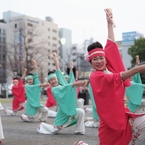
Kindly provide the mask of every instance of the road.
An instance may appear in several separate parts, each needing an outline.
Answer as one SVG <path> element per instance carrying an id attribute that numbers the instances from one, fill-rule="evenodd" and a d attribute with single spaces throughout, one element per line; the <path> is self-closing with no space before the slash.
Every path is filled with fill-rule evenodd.
<path id="1" fill-rule="evenodd" d="M 86 128 L 86 134 L 84 135 L 75 135 L 74 132 L 74 126 L 63 130 L 57 135 L 45 135 L 37 133 L 37 131 L 36 130 L 40 123 L 37 117 L 34 123 L 30 123 L 24 122 L 20 119 L 20 115 L 25 112 L 22 112 L 24 111 L 18 112 L 17 116 L 6 116 L 2 110 L 0 113 L 1 115 L 4 132 L 5 138 L 5 140 L 3 141 L 3 145 L 72 145 L 75 143 L 74 142 L 82 140 L 90 145 L 97 145 L 98 143 L 97 132 L 98 134 L 98 129 L 94 128 Z M 11 105 L 11 99 L 0 99 L 4 108 L 10 107 Z M 145 145 L 145 137 L 140 137 L 139 141 L 137 145 Z M 53 124 L 54 119 L 52 118 L 48 118 L 47 123 L 52 124 Z M 91 117 L 91 114 L 86 114 L 86 117 Z M 91 105 L 86 105 L 86 107 L 91 107 Z M 53 110 L 57 109 L 55 107 L 51 109 Z"/>

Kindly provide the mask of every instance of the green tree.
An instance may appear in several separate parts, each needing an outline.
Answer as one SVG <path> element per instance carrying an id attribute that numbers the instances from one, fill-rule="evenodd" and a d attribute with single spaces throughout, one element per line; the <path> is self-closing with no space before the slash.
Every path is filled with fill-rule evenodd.
<path id="1" fill-rule="evenodd" d="M 0 23 L 7 23 L 3 20 L 5 19 L 0 19 Z"/>
<path id="2" fill-rule="evenodd" d="M 145 61 L 145 38 L 141 37 L 142 38 L 136 39 L 135 38 L 134 45 L 131 46 L 128 50 L 128 55 L 129 53 L 132 57 L 132 58 L 131 62 L 133 68 L 134 67 L 136 63 L 136 55 L 139 55 L 140 62 L 141 62 Z M 145 75 L 141 74 L 142 81 L 145 85 Z"/>
<path id="3" fill-rule="evenodd" d="M 140 61 L 140 62 L 145 61 L 145 38 L 140 37 L 142 38 L 137 39 L 134 41 L 134 45 L 131 46 L 128 50 L 128 55 L 129 53 L 132 57 L 131 63 L 133 67 L 134 66 L 135 66 L 136 59 L 136 55 L 139 55 Z"/>

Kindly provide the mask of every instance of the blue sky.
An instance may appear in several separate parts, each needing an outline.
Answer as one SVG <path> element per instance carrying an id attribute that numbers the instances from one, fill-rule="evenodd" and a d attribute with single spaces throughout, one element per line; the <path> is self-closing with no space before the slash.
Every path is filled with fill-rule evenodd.
<path id="1" fill-rule="evenodd" d="M 137 31 L 142 33 L 145 34 L 145 15 L 144 0 L 88 0 L 34 0 L 0 0 L 0 18 L 2 18 L 2 13 L 6 11 L 10 10 L 24 14 L 29 16 L 36 17 L 41 19 L 45 19 L 46 16 L 51 16 L 54 20 L 55 23 L 57 23 L 59 28 L 67 28 L 72 30 L 72 42 L 75 43 L 82 43 L 83 40 L 86 39 L 90 38 L 92 35 L 95 39 L 95 40 L 99 41 L 103 44 L 105 43 L 107 36 L 107 31 L 105 15 L 104 8 L 112 8 L 114 15 L 114 20 L 117 26 L 115 29 L 115 32 L 116 40 L 121 40 L 122 34 L 122 32 Z"/>

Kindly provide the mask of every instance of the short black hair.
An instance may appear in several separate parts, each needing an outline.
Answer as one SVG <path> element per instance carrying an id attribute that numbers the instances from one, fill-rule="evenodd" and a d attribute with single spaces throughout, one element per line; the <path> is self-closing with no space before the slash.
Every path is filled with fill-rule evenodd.
<path id="1" fill-rule="evenodd" d="M 54 69 L 53 71 L 49 71 L 48 74 L 49 75 L 56 72 L 55 71 Z"/>
<path id="2" fill-rule="evenodd" d="M 103 50 L 103 47 L 101 43 L 97 41 L 98 42 L 95 42 L 93 43 L 88 46 L 87 51 L 89 52 L 94 49 L 97 48 L 102 48 Z"/>
<path id="3" fill-rule="evenodd" d="M 19 80 L 19 78 L 15 77 L 14 76 L 13 80 Z"/>

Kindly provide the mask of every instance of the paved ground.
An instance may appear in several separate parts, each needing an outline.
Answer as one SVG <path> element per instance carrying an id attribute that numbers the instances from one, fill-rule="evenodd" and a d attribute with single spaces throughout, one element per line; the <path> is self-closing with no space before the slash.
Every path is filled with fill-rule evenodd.
<path id="1" fill-rule="evenodd" d="M 97 136 L 98 130 L 95 128 L 86 128 L 86 134 L 84 135 L 75 135 L 74 132 L 74 127 L 67 128 L 61 131 L 60 134 L 56 135 L 45 135 L 37 133 L 36 129 L 39 125 L 40 122 L 39 122 L 37 118 L 34 123 L 28 123 L 21 121 L 20 116 L 21 113 L 23 113 L 23 111 L 19 112 L 17 116 L 6 116 L 2 110 L 0 113 L 0 114 L 2 118 L 2 122 L 4 131 L 5 139 L 3 142 L 3 145 L 73 145 L 75 141 L 79 141 L 82 140 L 89 144 L 90 145 L 96 145 L 98 144 L 98 140 Z M 11 106 L 11 101 L 10 99 L 6 100 L 8 99 L 3 100 L 1 98 L 0 100 L 5 108 Z M 136 145 L 145 145 L 145 138 L 141 137 L 139 143 Z M 53 124 L 53 118 L 48 118 L 47 123 Z M 86 114 L 86 117 L 90 117 L 92 115 L 90 114 Z M 91 105 L 87 105 L 87 107 L 91 107 Z M 55 110 L 55 108 L 52 108 L 52 110 Z"/>

